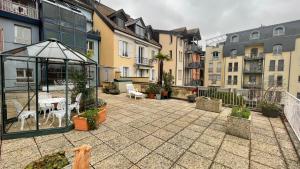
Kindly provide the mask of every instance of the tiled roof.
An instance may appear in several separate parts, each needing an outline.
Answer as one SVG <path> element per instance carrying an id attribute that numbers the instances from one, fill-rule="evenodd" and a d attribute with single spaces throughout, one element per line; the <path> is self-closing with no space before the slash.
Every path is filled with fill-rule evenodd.
<path id="1" fill-rule="evenodd" d="M 159 43 L 152 39 L 149 40 L 149 39 L 139 37 L 137 34 L 127 27 L 124 28 L 119 26 L 109 18 L 109 16 L 116 12 L 121 11 L 119 10 L 117 11 L 107 6 L 100 3 L 97 3 L 95 4 L 96 12 L 104 21 L 112 30 L 117 30 L 135 37 L 139 39 L 150 43 L 159 47 L 161 47 L 161 45 Z M 128 14 L 125 13 L 128 19 L 128 22 L 134 22 L 136 19 L 131 18 Z"/>

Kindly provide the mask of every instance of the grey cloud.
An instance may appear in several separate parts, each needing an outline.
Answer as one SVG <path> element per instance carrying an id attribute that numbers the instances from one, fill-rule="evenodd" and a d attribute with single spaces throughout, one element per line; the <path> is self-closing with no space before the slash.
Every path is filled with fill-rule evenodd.
<path id="1" fill-rule="evenodd" d="M 248 29 L 260 26 L 261 24 L 266 25 L 300 19 L 300 11 L 298 8 L 300 5 L 300 0 L 102 0 L 102 3 L 106 4 L 114 9 L 118 9 L 122 8 L 133 17 L 143 17 L 146 24 L 151 24 L 154 28 L 161 29 L 170 29 L 185 26 L 189 28 L 197 27 L 200 28 L 201 32 L 203 38 L 207 38 L 222 34 L 228 33 L 241 30 Z"/>

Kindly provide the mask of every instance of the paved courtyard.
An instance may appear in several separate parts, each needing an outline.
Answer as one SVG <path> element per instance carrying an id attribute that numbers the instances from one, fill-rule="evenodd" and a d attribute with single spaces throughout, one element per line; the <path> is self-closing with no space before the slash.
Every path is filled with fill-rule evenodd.
<path id="1" fill-rule="evenodd" d="M 0 168 L 22 168 L 31 161 L 50 153 L 61 150 L 66 150 L 68 157 L 71 161 L 73 157 L 72 148 L 84 144 L 89 144 L 93 147 L 92 152 L 91 164 L 92 168 L 107 169 L 119 168 L 146 169 L 150 168 L 157 169 L 172 168 L 176 169 L 193 168 L 197 169 L 208 168 L 215 169 L 224 168 L 249 168 L 253 169 L 290 168 L 300 168 L 299 160 L 283 124 L 279 118 L 271 119 L 266 118 L 257 113 L 253 112 L 253 122 L 251 140 L 246 140 L 225 134 L 225 124 L 226 116 L 230 113 L 230 108 L 225 108 L 223 112 L 219 114 L 195 109 L 195 104 L 190 104 L 185 101 L 175 100 L 148 100 L 150 99 L 139 100 L 129 99 L 124 94 L 116 96 L 101 94 L 101 97 L 105 99 L 108 103 L 108 114 L 107 121 L 100 126 L 98 130 L 87 132 L 72 131 L 67 133 L 30 138 L 13 140 L 7 140 L 3 141 Z"/>

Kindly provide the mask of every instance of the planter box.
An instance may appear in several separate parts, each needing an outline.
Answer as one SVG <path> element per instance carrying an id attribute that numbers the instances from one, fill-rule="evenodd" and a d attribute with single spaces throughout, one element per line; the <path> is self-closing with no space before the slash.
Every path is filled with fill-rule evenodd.
<path id="1" fill-rule="evenodd" d="M 107 111 L 106 106 L 102 108 L 101 107 L 98 113 L 98 117 L 97 122 L 99 123 L 103 123 L 106 119 L 106 113 Z"/>
<path id="2" fill-rule="evenodd" d="M 87 119 L 83 117 L 80 117 L 77 115 L 73 117 L 73 121 L 75 130 L 84 131 L 88 131 L 89 129 Z"/>
<path id="3" fill-rule="evenodd" d="M 212 99 L 207 98 L 203 97 L 198 97 L 196 100 L 196 109 L 198 109 L 208 111 L 219 113 L 222 111 L 222 100 Z"/>
<path id="4" fill-rule="evenodd" d="M 227 118 L 226 125 L 226 133 L 231 135 L 246 139 L 250 139 L 250 134 L 251 120 L 251 116 L 250 114 L 249 119 L 241 118 L 232 116 L 228 116 Z"/>

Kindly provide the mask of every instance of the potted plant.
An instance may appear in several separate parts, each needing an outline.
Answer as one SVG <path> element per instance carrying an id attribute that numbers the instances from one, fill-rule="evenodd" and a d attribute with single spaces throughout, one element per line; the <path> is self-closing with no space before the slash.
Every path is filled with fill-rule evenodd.
<path id="1" fill-rule="evenodd" d="M 161 100 L 161 89 L 158 85 L 158 92 L 156 94 L 156 98 L 157 100 Z"/>
<path id="2" fill-rule="evenodd" d="M 105 121 L 106 120 L 107 104 L 103 99 L 99 99 L 98 102 L 99 109 L 98 114 L 98 122 L 101 123 Z"/>
<path id="3" fill-rule="evenodd" d="M 158 85 L 154 83 L 150 83 L 146 91 L 148 93 L 148 97 L 151 99 L 155 99 L 157 93 L 159 93 L 159 86 Z"/>
<path id="4" fill-rule="evenodd" d="M 82 114 L 74 116 L 73 118 L 73 122 L 76 130 L 84 131 L 93 130 L 97 128 L 99 123 L 98 122 L 98 109 L 91 109 L 89 110 L 88 110 Z"/>
<path id="5" fill-rule="evenodd" d="M 55 168 L 60 169 L 58 168 L 63 168 L 69 165 L 68 158 L 66 156 L 64 151 L 60 151 L 53 154 L 47 155 L 44 156 L 39 159 L 28 164 L 25 168 L 25 169 L 29 169 L 46 168 Z"/>
<path id="6" fill-rule="evenodd" d="M 171 73 L 164 72 L 163 75 L 163 84 L 164 94 L 163 96 L 167 95 L 168 98 L 170 98 L 172 94 L 172 85 L 174 78 Z"/>
<path id="7" fill-rule="evenodd" d="M 192 89 L 192 95 L 189 95 L 187 96 L 188 102 L 192 103 L 196 102 L 197 94 L 197 88 L 193 88 L 195 89 Z"/>
<path id="8" fill-rule="evenodd" d="M 233 107 L 232 110 L 231 114 L 228 116 L 227 115 L 226 128 L 226 133 L 232 135 L 242 138 L 246 139 L 250 139 L 250 135 L 251 117 L 251 113 L 249 109 L 244 106 L 240 106 L 238 107 Z"/>

